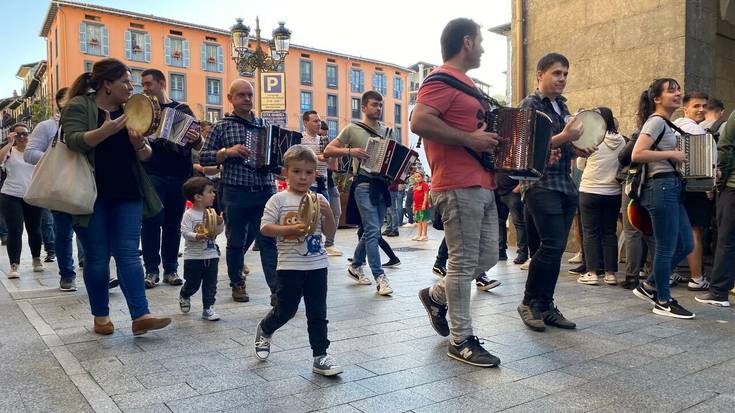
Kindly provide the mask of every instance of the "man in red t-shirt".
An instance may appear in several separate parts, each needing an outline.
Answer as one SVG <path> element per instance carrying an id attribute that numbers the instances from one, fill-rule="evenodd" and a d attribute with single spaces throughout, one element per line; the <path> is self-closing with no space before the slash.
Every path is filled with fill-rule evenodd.
<path id="1" fill-rule="evenodd" d="M 448 356 L 471 365 L 486 367 L 498 366 L 500 360 L 485 350 L 473 333 L 470 312 L 471 283 L 496 264 L 498 259 L 498 224 L 494 193 L 495 185 L 493 173 L 485 169 L 465 148 L 471 149 L 478 153 L 490 151 L 498 142 L 499 136 L 485 131 L 484 108 L 476 98 L 440 81 L 425 82 L 420 88 L 410 126 L 412 131 L 423 138 L 427 157 L 433 173 L 431 200 L 441 213 L 449 256 L 447 275 L 432 287 L 420 291 L 419 296 L 429 315 L 433 328 L 443 337 L 451 334 Z M 470 19 L 459 18 L 449 22 L 442 32 L 441 45 L 444 64 L 432 73 L 446 73 L 474 88 L 474 82 L 465 74 L 468 70 L 479 67 L 482 53 L 482 35 L 478 24 Z M 445 320 L 448 312 L 451 328 Z"/>

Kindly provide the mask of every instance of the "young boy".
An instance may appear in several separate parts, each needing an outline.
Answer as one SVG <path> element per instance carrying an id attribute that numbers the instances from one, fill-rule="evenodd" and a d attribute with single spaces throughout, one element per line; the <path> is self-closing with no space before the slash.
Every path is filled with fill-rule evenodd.
<path id="1" fill-rule="evenodd" d="M 302 296 L 304 297 L 308 333 L 314 359 L 312 371 L 321 375 L 330 376 L 341 373 L 342 369 L 326 351 L 330 343 L 327 337 L 326 301 L 327 287 L 327 254 L 321 243 L 322 230 L 326 235 L 333 235 L 336 229 L 330 206 L 323 195 L 317 195 L 320 208 L 321 221 L 312 234 L 305 233 L 305 224 L 300 221 L 298 211 L 301 200 L 316 179 L 317 157 L 311 149 L 302 145 L 296 145 L 289 148 L 284 155 L 284 165 L 283 172 L 288 184 L 288 189 L 272 196 L 266 204 L 261 223 L 261 231 L 264 236 L 277 237 L 278 260 L 277 275 L 278 284 L 277 295 L 277 304 L 257 326 L 255 341 L 255 354 L 261 360 L 265 360 L 270 352 L 270 344 L 273 333 L 296 315 Z"/>
<path id="2" fill-rule="evenodd" d="M 183 184 L 182 189 L 185 198 L 192 203 L 192 207 L 184 213 L 181 225 L 181 232 L 185 240 L 184 259 L 184 276 L 185 282 L 181 290 L 179 301 L 180 308 L 183 313 L 188 313 L 191 308 L 190 297 L 198 291 L 201 285 L 202 289 L 203 309 L 202 318 L 211 321 L 219 320 L 219 316 L 215 311 L 213 307 L 215 300 L 219 258 L 219 251 L 215 243 L 216 236 L 224 231 L 223 214 L 218 215 L 215 234 L 208 234 L 203 222 L 204 210 L 212 206 L 215 198 L 213 182 L 203 177 L 192 177 Z"/>
<path id="3" fill-rule="evenodd" d="M 418 234 L 411 240 L 424 241 L 428 240 L 427 234 L 428 224 L 427 222 L 429 218 L 428 215 L 429 186 L 424 180 L 424 174 L 420 171 L 415 172 L 415 183 L 413 191 L 413 205 L 414 219 L 417 224 Z"/>

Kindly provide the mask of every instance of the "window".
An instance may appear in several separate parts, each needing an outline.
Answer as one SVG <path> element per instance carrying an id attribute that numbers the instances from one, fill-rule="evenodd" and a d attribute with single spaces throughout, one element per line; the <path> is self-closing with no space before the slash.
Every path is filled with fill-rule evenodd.
<path id="1" fill-rule="evenodd" d="M 336 138 L 338 131 L 338 121 L 333 119 L 329 119 L 327 120 L 328 130 L 328 137 L 330 140 Z"/>
<path id="2" fill-rule="evenodd" d="M 125 31 L 125 55 L 126 59 L 135 61 L 146 62 L 150 62 L 151 56 L 151 46 L 150 35 L 145 32 L 130 30 Z"/>
<path id="3" fill-rule="evenodd" d="M 92 71 L 94 62 L 92 61 L 85 61 L 84 64 L 84 72 L 90 72 Z"/>
<path id="4" fill-rule="evenodd" d="M 362 70 L 352 68 L 350 74 L 350 78 L 351 92 L 359 93 L 363 93 L 364 89 L 364 74 Z"/>
<path id="5" fill-rule="evenodd" d="M 300 98 L 300 110 L 302 113 L 307 111 L 312 110 L 312 93 L 307 91 L 301 91 Z"/>
<path id="6" fill-rule="evenodd" d="M 326 68 L 327 84 L 327 88 L 338 88 L 338 66 L 331 64 L 327 64 Z"/>
<path id="7" fill-rule="evenodd" d="M 143 93 L 142 78 L 142 74 L 143 70 L 139 69 L 131 69 L 131 83 L 133 86 L 133 92 L 134 94 Z"/>
<path id="8" fill-rule="evenodd" d="M 201 47 L 201 69 L 206 71 L 217 72 L 224 72 L 224 53 L 223 48 L 220 44 L 204 43 Z"/>
<path id="9" fill-rule="evenodd" d="M 221 86 L 222 82 L 221 79 L 207 78 L 207 104 L 216 105 L 222 105 L 222 100 Z"/>
<path id="10" fill-rule="evenodd" d="M 361 99 L 359 98 L 351 98 L 351 109 L 352 119 L 361 119 Z"/>
<path id="11" fill-rule="evenodd" d="M 222 113 L 221 109 L 217 108 L 207 108 L 206 113 L 206 120 L 212 123 L 214 123 L 220 119 L 222 118 Z"/>
<path id="12" fill-rule="evenodd" d="M 403 95 L 403 79 L 400 77 L 394 77 L 393 84 L 393 97 L 396 99 L 402 99 Z"/>
<path id="13" fill-rule="evenodd" d="M 55 49 L 55 57 L 58 57 L 58 28 L 56 28 L 55 31 L 54 39 L 55 39 L 54 43 Z"/>
<path id="14" fill-rule="evenodd" d="M 327 116 L 332 117 L 337 117 L 338 115 L 338 99 L 337 95 L 328 94 L 327 97 Z"/>
<path id="15" fill-rule="evenodd" d="M 170 83 L 170 90 L 169 94 L 171 99 L 182 102 L 186 101 L 185 76 L 184 74 L 177 74 L 171 73 L 169 77 Z"/>
<path id="16" fill-rule="evenodd" d="M 303 85 L 312 85 L 312 62 L 308 60 L 303 60 L 303 58 L 300 62 L 300 83 Z"/>
<path id="17" fill-rule="evenodd" d="M 400 104 L 395 104 L 394 115 L 394 124 L 397 125 L 401 125 L 402 123 L 402 111 L 401 113 L 402 108 Z"/>
<path id="18" fill-rule="evenodd" d="M 399 142 L 402 142 L 402 129 L 400 126 L 396 126 L 394 129 L 393 135 L 393 139 Z"/>
<path id="19" fill-rule="evenodd" d="M 188 41 L 182 38 L 169 36 L 165 40 L 165 61 L 167 65 L 178 67 L 189 67 L 189 46 Z"/>
<path id="20" fill-rule="evenodd" d="M 386 78 L 385 74 L 377 72 L 373 74 L 372 81 L 372 89 L 382 94 L 380 95 L 386 96 L 387 91 Z"/>
<path id="21" fill-rule="evenodd" d="M 80 48 L 82 52 L 90 55 L 107 56 L 109 52 L 108 31 L 106 27 L 102 25 L 83 22 L 80 25 Z"/>

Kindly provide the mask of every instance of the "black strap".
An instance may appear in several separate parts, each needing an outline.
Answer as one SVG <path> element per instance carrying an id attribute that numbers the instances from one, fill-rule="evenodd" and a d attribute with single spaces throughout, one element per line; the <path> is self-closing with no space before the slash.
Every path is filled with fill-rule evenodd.
<path id="1" fill-rule="evenodd" d="M 708 128 L 706 130 L 713 135 L 714 140 L 717 142 L 719 141 L 719 137 L 720 135 L 719 130 L 723 124 L 728 120 L 721 118 L 716 121 Z"/>
<path id="2" fill-rule="evenodd" d="M 655 117 L 659 117 L 663 119 L 670 127 L 678 132 L 682 135 L 690 135 L 685 132 L 677 126 L 667 118 L 658 114 L 653 114 L 648 118 Z M 652 150 L 659 150 L 658 145 L 662 139 L 665 132 L 665 127 L 661 132 L 658 137 L 654 143 L 651 147 Z M 676 173 L 678 174 L 678 168 L 671 159 L 666 159 L 670 164 Z"/>
<path id="3" fill-rule="evenodd" d="M 378 137 L 382 138 L 382 136 L 374 129 L 365 123 L 360 121 L 353 121 L 352 123 L 360 127 L 369 133 L 371 136 Z"/>

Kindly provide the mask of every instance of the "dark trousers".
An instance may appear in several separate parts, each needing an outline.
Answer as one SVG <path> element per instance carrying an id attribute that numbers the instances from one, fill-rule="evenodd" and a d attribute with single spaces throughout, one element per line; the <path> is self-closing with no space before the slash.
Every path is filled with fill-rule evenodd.
<path id="1" fill-rule="evenodd" d="M 213 258 L 209 259 L 188 259 L 184 260 L 184 278 L 185 282 L 180 293 L 181 297 L 185 298 L 189 298 L 197 292 L 201 285 L 203 305 L 205 309 L 214 305 L 215 301 L 217 282 L 219 258 Z"/>
<path id="2" fill-rule="evenodd" d="M 413 206 L 413 190 L 406 190 L 406 198 L 404 206 L 404 213 L 406 214 L 408 221 L 408 223 L 412 224 L 414 223 Z"/>
<path id="3" fill-rule="evenodd" d="M 584 253 L 586 262 L 586 266 L 588 270 L 596 269 L 603 257 L 604 270 L 609 273 L 614 273 L 618 270 L 617 237 L 617 219 L 620 209 L 621 195 L 602 195 L 582 192 L 580 196 L 580 215 L 583 232 Z"/>
<path id="4" fill-rule="evenodd" d="M 277 270 L 277 277 L 278 286 L 277 293 L 277 304 L 265 317 L 260 324 L 264 334 L 269 336 L 296 315 L 302 296 L 304 300 L 310 346 L 314 357 L 325 355 L 330 343 L 327 337 L 327 310 L 326 306 L 327 286 L 327 268 L 305 271 L 289 270 Z"/>
<path id="5" fill-rule="evenodd" d="M 156 215 L 143 221 L 141 233 L 141 240 L 144 264 L 146 273 L 159 274 L 159 266 L 162 261 L 164 274 L 177 272 L 178 266 L 178 257 L 181 235 L 181 221 L 185 208 L 185 198 L 182 192 L 182 185 L 188 178 L 149 175 L 150 180 L 154 187 L 163 205 L 163 210 Z"/>
<path id="6" fill-rule="evenodd" d="M 517 254 L 528 254 L 528 242 L 526 226 L 526 221 L 524 215 L 524 204 L 519 193 L 512 192 L 508 194 L 501 196 L 501 202 L 507 207 L 510 212 L 511 219 L 516 231 L 517 241 Z"/>
<path id="7" fill-rule="evenodd" d="M 41 221 L 42 239 L 44 248 L 47 254 L 55 255 L 55 241 L 54 220 L 51 211 L 48 209 L 42 209 L 41 216 Z"/>
<path id="8" fill-rule="evenodd" d="M 546 310 L 552 302 L 555 288 L 559 274 L 562 256 L 564 252 L 573 218 L 577 208 L 578 200 L 577 194 L 566 194 L 541 188 L 534 187 L 526 191 L 525 197 L 526 201 L 529 245 L 533 254 L 528 273 L 523 303 L 542 311 Z"/>
<path id="9" fill-rule="evenodd" d="M 10 264 L 19 264 L 22 248 L 22 239 L 24 223 L 28 236 L 28 243 L 33 258 L 40 257 L 42 237 L 41 232 L 41 208 L 36 207 L 26 203 L 22 198 L 12 196 L 4 194 L 0 194 L 3 215 L 5 219 L 8 232 L 7 250 Z"/>
<path id="10" fill-rule="evenodd" d="M 446 264 L 448 259 L 448 249 L 446 241 L 446 238 L 443 238 L 438 250 L 435 263 L 435 266 L 440 266 L 446 268 Z"/>
<path id="11" fill-rule="evenodd" d="M 717 203 L 717 214 L 718 236 L 717 245 L 711 277 L 710 292 L 717 297 L 723 300 L 727 300 L 728 292 L 732 288 L 735 281 L 735 273 L 733 270 L 735 267 L 735 214 L 732 213 L 735 209 L 735 188 L 728 188 L 724 189 L 719 195 Z"/>
<path id="12" fill-rule="evenodd" d="M 504 254 L 507 249 L 507 228 L 506 224 L 510 213 L 509 208 L 502 202 L 501 197 L 496 191 L 494 196 L 496 205 L 498 219 L 499 235 L 499 251 Z"/>
<path id="13" fill-rule="evenodd" d="M 389 259 L 393 259 L 397 257 L 391 247 L 385 239 L 380 235 L 378 242 L 379 246 L 383 252 L 387 255 Z M 363 236 L 364 230 L 362 226 L 358 227 L 357 235 L 358 241 Z"/>

